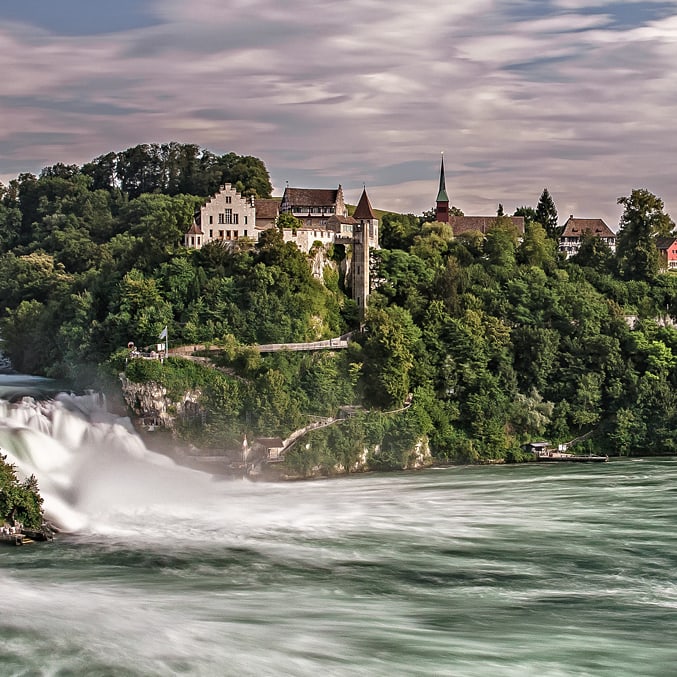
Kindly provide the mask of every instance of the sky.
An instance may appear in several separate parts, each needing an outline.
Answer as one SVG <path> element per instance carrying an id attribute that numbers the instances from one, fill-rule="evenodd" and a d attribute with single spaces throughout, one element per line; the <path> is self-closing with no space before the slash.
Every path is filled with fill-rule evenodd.
<path id="1" fill-rule="evenodd" d="M 102 154 L 143 143 L 192 142 L 219 154 L 230 152 L 261 157 L 270 172 L 275 195 L 282 195 L 286 182 L 295 187 L 334 188 L 341 183 L 348 202 L 356 203 L 364 184 L 375 208 L 419 214 L 434 207 L 442 151 L 450 202 L 469 215 L 492 215 L 500 202 L 508 214 L 521 205 L 535 206 L 544 187 L 549 188 L 562 224 L 571 213 L 582 218 L 602 218 L 615 230 L 621 213 L 617 198 L 644 187 L 664 199 L 667 211 L 677 219 L 677 0 L 640 2 L 620 0 L 308 0 L 120 0 L 108 4 L 86 0 L 33 0 L 0 4 L 0 179 L 4 184 L 22 172 L 36 172 L 56 162 L 82 164 Z"/>

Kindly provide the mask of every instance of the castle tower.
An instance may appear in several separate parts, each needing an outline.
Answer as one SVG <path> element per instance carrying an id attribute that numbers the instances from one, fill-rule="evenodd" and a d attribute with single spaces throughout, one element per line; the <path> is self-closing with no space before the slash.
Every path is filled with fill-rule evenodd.
<path id="1" fill-rule="evenodd" d="M 353 215 L 355 222 L 353 236 L 352 283 L 353 298 L 357 303 L 360 321 L 364 320 L 370 292 L 370 273 L 369 269 L 370 257 L 370 246 L 378 248 L 378 221 L 371 206 L 365 187 Z"/>
<path id="2" fill-rule="evenodd" d="M 449 198 L 446 191 L 444 165 L 444 159 L 442 154 L 440 174 L 439 191 L 436 200 L 436 209 L 435 211 L 436 221 L 445 223 L 449 223 Z"/>

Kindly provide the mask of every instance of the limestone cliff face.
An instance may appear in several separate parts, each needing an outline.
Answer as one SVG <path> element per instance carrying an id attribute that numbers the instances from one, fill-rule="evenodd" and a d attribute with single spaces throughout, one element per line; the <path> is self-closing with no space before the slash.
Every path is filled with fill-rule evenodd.
<path id="1" fill-rule="evenodd" d="M 201 415 L 202 409 L 200 402 L 202 393 L 198 390 L 190 391 L 183 394 L 179 401 L 175 401 L 168 396 L 166 388 L 155 382 L 136 383 L 129 381 L 124 374 L 120 374 L 122 394 L 127 405 L 142 422 L 174 429 L 177 418 L 190 418 Z"/>
<path id="2" fill-rule="evenodd" d="M 365 446 L 356 462 L 348 468 L 341 464 L 331 467 L 317 466 L 303 473 L 296 472 L 289 469 L 284 463 L 276 464 L 260 463 L 256 465 L 253 477 L 277 481 L 311 479 L 316 479 L 334 476 L 339 476 L 369 472 L 376 469 L 374 463 L 381 452 L 380 444 L 373 447 Z M 400 470 L 412 470 L 426 468 L 434 464 L 430 450 L 428 438 L 426 436 L 418 440 L 414 448 L 410 450 L 408 457 Z"/>

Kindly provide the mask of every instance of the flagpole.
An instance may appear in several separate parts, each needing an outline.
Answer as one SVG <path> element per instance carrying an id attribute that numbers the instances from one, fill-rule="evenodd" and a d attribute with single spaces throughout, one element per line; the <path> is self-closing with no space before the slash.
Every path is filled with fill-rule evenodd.
<path id="1" fill-rule="evenodd" d="M 158 338 L 160 339 L 164 339 L 164 356 L 166 360 L 168 356 L 168 326 L 166 325 L 160 334 Z"/>

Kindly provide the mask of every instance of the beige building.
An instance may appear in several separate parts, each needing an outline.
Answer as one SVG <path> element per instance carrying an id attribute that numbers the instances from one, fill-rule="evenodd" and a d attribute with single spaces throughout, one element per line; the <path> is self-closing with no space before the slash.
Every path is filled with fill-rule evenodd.
<path id="1" fill-rule="evenodd" d="M 256 214 L 254 198 L 244 198 L 231 184 L 225 183 L 217 193 L 211 197 L 201 209 L 189 231 L 184 237 L 184 245 L 191 248 L 199 248 L 213 241 L 236 242 L 242 239 L 247 239 L 254 242 L 259 238 L 256 229 Z"/>

